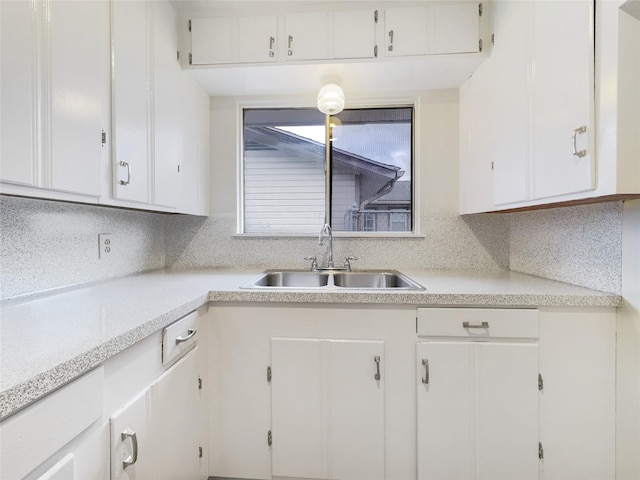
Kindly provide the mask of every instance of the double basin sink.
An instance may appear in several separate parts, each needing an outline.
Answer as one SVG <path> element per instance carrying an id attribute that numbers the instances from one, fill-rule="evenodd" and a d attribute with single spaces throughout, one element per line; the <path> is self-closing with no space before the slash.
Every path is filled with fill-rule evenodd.
<path id="1" fill-rule="evenodd" d="M 425 290 L 422 286 L 405 275 L 395 270 L 365 270 L 359 271 L 337 270 L 304 271 L 300 270 L 266 270 L 254 280 L 245 284 L 240 288 L 251 289 L 280 288 L 293 289 L 310 289 L 337 288 L 375 290 Z"/>

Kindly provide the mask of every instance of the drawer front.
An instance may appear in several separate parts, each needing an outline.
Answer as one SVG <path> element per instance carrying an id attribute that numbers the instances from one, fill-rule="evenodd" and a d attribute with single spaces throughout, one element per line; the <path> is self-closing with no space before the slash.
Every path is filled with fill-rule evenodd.
<path id="1" fill-rule="evenodd" d="M 179 358 L 196 344 L 197 338 L 197 329 L 198 317 L 197 312 L 192 312 L 163 329 L 162 342 L 162 361 L 163 365 L 167 365 Z"/>
<path id="2" fill-rule="evenodd" d="M 467 308 L 419 308 L 417 314 L 417 335 L 424 336 L 474 338 L 480 339 L 487 338 L 539 338 L 539 312 L 535 309 L 501 309 Z"/>

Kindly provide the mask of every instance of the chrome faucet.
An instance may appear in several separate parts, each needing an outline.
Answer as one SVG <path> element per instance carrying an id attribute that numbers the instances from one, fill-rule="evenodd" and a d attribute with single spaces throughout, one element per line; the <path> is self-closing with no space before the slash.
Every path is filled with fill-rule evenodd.
<path id="1" fill-rule="evenodd" d="M 318 241 L 318 245 L 323 245 L 324 237 L 328 235 L 329 241 L 328 261 L 326 266 L 329 270 L 334 268 L 333 257 L 333 243 L 332 230 L 329 224 L 324 224 L 320 232 Z"/>

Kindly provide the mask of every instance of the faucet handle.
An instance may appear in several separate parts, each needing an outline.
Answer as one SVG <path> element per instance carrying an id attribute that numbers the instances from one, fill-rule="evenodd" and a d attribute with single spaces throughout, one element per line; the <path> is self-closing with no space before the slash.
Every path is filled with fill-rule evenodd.
<path id="1" fill-rule="evenodd" d="M 358 260 L 358 258 L 354 256 L 347 256 L 345 259 L 344 263 L 344 267 L 348 270 L 350 271 L 351 269 L 351 263 L 349 262 L 353 261 Z"/>
<path id="2" fill-rule="evenodd" d="M 311 271 L 316 271 L 318 266 L 317 261 L 317 257 L 307 256 L 303 258 L 306 260 L 310 260 L 312 262 L 311 265 Z"/>

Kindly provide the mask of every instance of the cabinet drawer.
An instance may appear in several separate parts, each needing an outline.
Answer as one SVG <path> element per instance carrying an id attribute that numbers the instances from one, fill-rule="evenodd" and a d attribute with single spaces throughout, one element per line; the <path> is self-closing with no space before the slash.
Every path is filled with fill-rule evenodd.
<path id="1" fill-rule="evenodd" d="M 539 312 L 535 309 L 495 309 L 473 308 L 419 308 L 417 314 L 417 335 L 422 336 L 429 336 L 475 338 L 539 338 Z"/>
<path id="2" fill-rule="evenodd" d="M 162 342 L 162 364 L 167 365 L 179 358 L 196 344 L 198 315 L 197 312 L 194 311 L 168 326 L 163 329 Z"/>

